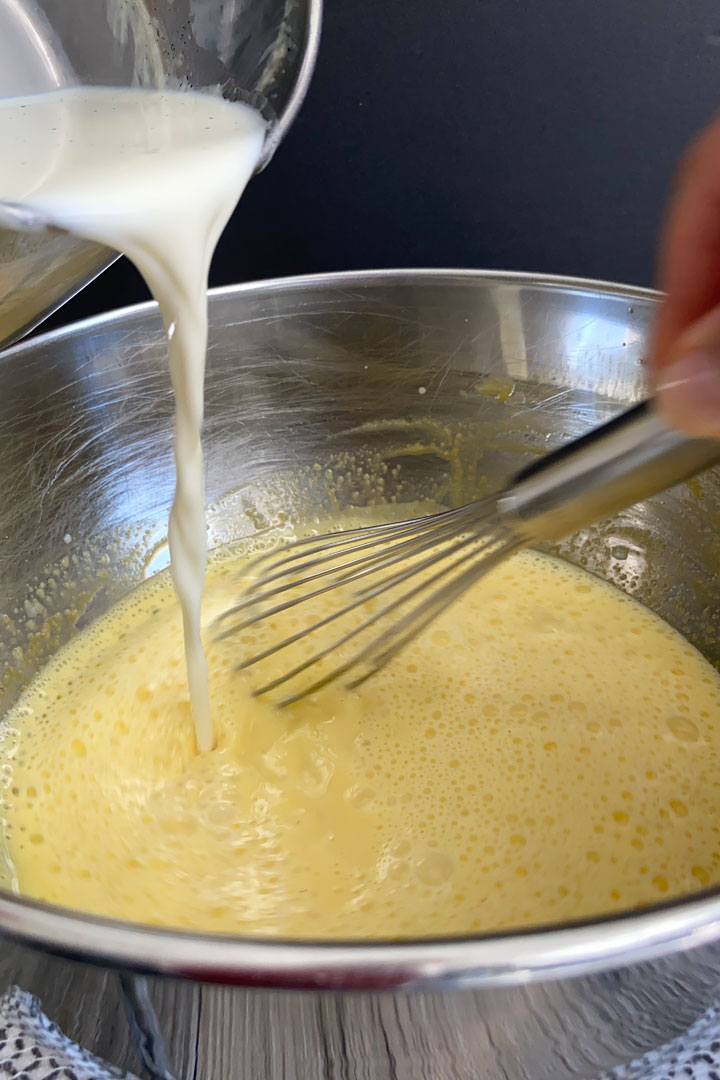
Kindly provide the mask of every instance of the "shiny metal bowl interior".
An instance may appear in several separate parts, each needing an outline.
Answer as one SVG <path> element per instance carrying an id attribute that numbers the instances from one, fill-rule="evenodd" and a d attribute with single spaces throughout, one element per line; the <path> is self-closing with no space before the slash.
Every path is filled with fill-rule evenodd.
<path id="1" fill-rule="evenodd" d="M 643 357 L 656 299 L 651 292 L 596 283 L 474 272 L 402 271 L 320 276 L 217 290 L 211 295 L 205 443 L 211 543 L 220 543 L 289 521 L 302 523 L 338 509 L 427 499 L 454 506 L 500 484 L 526 460 L 603 421 L 643 395 Z M 154 304 L 97 318 L 14 347 L 0 357 L 0 712 L 49 655 L 124 593 L 166 563 L 166 522 L 173 486 L 171 447 L 172 406 L 162 326 Z M 596 924 L 452 942 L 332 946 L 237 941 L 124 926 L 30 903 L 5 892 L 0 898 L 0 928 L 30 942 L 148 970 L 226 978 L 312 985 L 390 978 L 389 985 L 433 981 L 511 983 L 646 959 L 720 937 L 720 901 L 715 894 Z M 720 476 L 716 472 L 647 502 L 558 546 L 559 552 L 635 596 L 684 633 L 715 666 L 720 666 L 720 578 L 717 574 Z"/>

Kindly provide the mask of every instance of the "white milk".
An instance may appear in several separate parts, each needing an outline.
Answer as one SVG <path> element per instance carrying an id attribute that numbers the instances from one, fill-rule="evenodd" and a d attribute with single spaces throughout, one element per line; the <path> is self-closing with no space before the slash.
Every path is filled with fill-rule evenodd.
<path id="1" fill-rule="evenodd" d="M 210 714 L 206 663 L 200 635 L 201 600 L 206 559 L 206 536 L 201 434 L 207 327 L 207 280 L 210 261 L 218 239 L 258 161 L 266 129 L 261 117 L 248 107 L 200 93 L 79 87 L 0 101 L 0 198 L 32 206 L 69 231 L 123 252 L 135 263 L 159 304 L 168 333 L 171 378 L 176 397 L 175 449 L 178 480 L 168 529 L 173 579 L 182 606 L 189 687 L 199 750 L 211 749 L 214 741 Z"/>

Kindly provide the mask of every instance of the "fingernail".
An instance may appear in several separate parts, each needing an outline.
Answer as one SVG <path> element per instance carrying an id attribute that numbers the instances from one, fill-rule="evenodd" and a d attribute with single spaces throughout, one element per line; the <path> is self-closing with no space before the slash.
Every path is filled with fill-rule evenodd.
<path id="1" fill-rule="evenodd" d="M 674 426 L 693 435 L 705 437 L 720 437 L 720 352 L 699 349 L 675 361 L 659 372 L 657 390 L 662 408 L 670 421 Z"/>

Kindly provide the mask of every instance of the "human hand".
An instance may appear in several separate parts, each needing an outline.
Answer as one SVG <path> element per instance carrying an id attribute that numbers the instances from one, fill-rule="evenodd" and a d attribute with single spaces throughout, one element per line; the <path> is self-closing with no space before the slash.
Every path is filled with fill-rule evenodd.
<path id="1" fill-rule="evenodd" d="M 670 202 L 660 246 L 659 285 L 667 294 L 656 327 L 652 356 L 654 386 L 666 415 L 674 425 L 694 435 L 720 437 L 720 114 L 696 141 L 687 154 L 678 174 L 675 192 Z"/>

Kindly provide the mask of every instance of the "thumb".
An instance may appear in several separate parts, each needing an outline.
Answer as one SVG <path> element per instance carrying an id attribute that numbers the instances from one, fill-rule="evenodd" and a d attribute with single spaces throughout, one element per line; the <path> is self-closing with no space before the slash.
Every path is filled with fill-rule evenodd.
<path id="1" fill-rule="evenodd" d="M 666 294 L 656 326 L 651 359 L 655 389 L 668 420 L 680 429 L 699 436 L 720 436 L 720 113 L 690 148 L 679 171 L 663 229 L 659 253 L 659 284 Z"/>
<path id="2" fill-rule="evenodd" d="M 695 436 L 720 437 L 720 306 L 711 311 L 682 333 L 676 341 L 666 362 L 656 373 L 656 392 L 665 415 L 674 426 Z"/>

